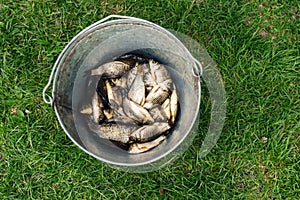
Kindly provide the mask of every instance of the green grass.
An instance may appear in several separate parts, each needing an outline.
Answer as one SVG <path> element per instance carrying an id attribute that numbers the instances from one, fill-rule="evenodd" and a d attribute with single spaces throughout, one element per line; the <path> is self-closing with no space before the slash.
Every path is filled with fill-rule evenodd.
<path id="1" fill-rule="evenodd" d="M 0 199 L 183 199 L 300 199 L 300 193 L 300 33 L 300 4 L 295 0 L 285 4 L 274 1 L 259 3 L 255 1 L 192 1 L 174 0 L 145 1 L 125 0 L 101 1 L 60 1 L 42 0 L 16 1 L 0 0 L 0 7 L 0 110 L 1 114 L 0 129 Z M 144 18 L 167 28 L 178 31 L 190 36 L 204 46 L 215 61 L 223 77 L 228 100 L 225 127 L 217 144 L 205 159 L 198 159 L 197 155 L 208 126 L 209 111 L 207 107 L 208 99 L 208 91 L 203 87 L 199 133 L 186 153 L 171 165 L 158 171 L 144 174 L 129 174 L 112 169 L 86 154 L 70 141 L 61 128 L 51 107 L 42 102 L 41 92 L 47 82 L 53 65 L 57 57 L 69 40 L 84 28 L 110 14 L 118 14 Z"/>

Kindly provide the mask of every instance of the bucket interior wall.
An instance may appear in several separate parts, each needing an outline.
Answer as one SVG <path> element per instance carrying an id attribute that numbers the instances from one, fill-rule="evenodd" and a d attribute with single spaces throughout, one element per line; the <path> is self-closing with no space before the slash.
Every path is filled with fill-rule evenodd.
<path id="1" fill-rule="evenodd" d="M 167 153 L 174 150 L 180 144 L 186 142 L 191 142 L 193 138 L 190 131 L 197 122 L 196 117 L 198 114 L 198 107 L 200 99 L 199 94 L 199 80 L 192 73 L 193 62 L 188 57 L 185 51 L 179 43 L 168 35 L 153 27 L 142 23 L 133 23 L 126 20 L 116 20 L 112 23 L 105 23 L 105 26 L 95 27 L 89 30 L 71 44 L 62 58 L 55 78 L 54 87 L 55 109 L 61 124 L 70 138 L 89 153 L 98 159 L 112 164 L 129 165 L 137 165 L 140 163 L 149 163 Z M 133 52 L 142 54 L 148 57 L 152 57 L 164 64 L 169 70 L 178 90 L 180 109 L 177 122 L 171 136 L 162 144 L 150 151 L 142 154 L 129 154 L 124 150 L 118 147 L 110 141 L 100 138 L 90 131 L 86 125 L 85 121 L 79 113 L 79 109 L 86 100 L 86 98 L 90 98 L 96 87 L 90 80 L 91 77 L 86 75 L 88 71 L 115 58 L 129 52 Z"/>

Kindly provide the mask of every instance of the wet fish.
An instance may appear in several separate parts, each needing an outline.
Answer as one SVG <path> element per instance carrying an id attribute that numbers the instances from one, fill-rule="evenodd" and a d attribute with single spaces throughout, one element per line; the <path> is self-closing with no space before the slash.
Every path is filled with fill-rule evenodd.
<path id="1" fill-rule="evenodd" d="M 99 123 L 100 122 L 104 119 L 103 106 L 103 105 L 100 98 L 98 96 L 97 92 L 95 92 L 92 99 L 92 107 L 93 119 L 95 123 Z"/>
<path id="2" fill-rule="evenodd" d="M 147 96 L 145 101 L 144 108 L 149 109 L 155 104 L 160 104 L 166 100 L 166 99 L 169 95 L 169 90 L 166 88 L 160 87 L 159 85 L 155 85 L 157 86 L 154 86 Z"/>
<path id="3" fill-rule="evenodd" d="M 133 119 L 123 115 L 124 116 L 117 116 L 112 118 L 107 121 L 109 123 L 123 124 L 132 125 L 137 125 L 137 121 L 136 121 Z"/>
<path id="4" fill-rule="evenodd" d="M 98 82 L 97 84 L 97 88 L 96 90 L 98 94 L 100 99 L 101 99 L 101 103 L 102 102 L 104 107 L 107 108 L 109 107 L 109 104 L 107 94 L 106 84 L 104 79 L 102 78 L 104 77 L 101 77 Z"/>
<path id="5" fill-rule="evenodd" d="M 169 98 L 165 100 L 165 101 L 162 105 L 162 107 L 165 112 L 167 119 L 167 120 L 171 120 L 171 116 L 170 103 L 170 99 Z"/>
<path id="6" fill-rule="evenodd" d="M 134 120 L 144 124 L 150 124 L 154 122 L 154 120 L 147 110 L 138 104 L 132 101 L 127 98 L 124 98 L 123 103 L 123 108 L 126 115 Z"/>
<path id="7" fill-rule="evenodd" d="M 138 65 L 137 68 L 137 73 L 133 82 L 131 85 L 130 90 L 129 88 L 128 95 L 129 99 L 140 105 L 143 105 L 145 101 L 145 87 L 143 79 L 144 74 L 143 67 L 140 65 Z"/>
<path id="8" fill-rule="evenodd" d="M 112 88 L 115 102 L 116 102 L 119 107 L 123 106 L 122 105 L 123 99 L 127 96 L 127 92 L 126 89 L 125 89 L 121 87 L 117 86 Z"/>
<path id="9" fill-rule="evenodd" d="M 119 109 L 117 108 L 121 107 L 123 99 L 126 95 L 126 93 L 123 88 L 117 86 L 113 87 L 111 85 L 109 81 L 106 81 L 106 87 L 108 99 L 109 104 L 112 109 Z"/>
<path id="10" fill-rule="evenodd" d="M 131 126 L 122 124 L 114 124 L 112 123 L 100 125 L 100 126 L 96 124 L 92 123 L 88 123 L 88 125 L 91 131 L 94 132 L 101 138 L 107 139 L 124 143 L 130 143 L 130 135 L 139 127 L 135 126 Z"/>
<path id="11" fill-rule="evenodd" d="M 167 117 L 165 112 L 161 105 L 157 104 L 155 104 L 149 111 L 150 114 L 156 122 L 163 122 L 167 121 Z"/>
<path id="12" fill-rule="evenodd" d="M 124 116 L 127 117 L 125 114 L 124 110 L 121 106 L 119 107 L 118 107 L 114 109 L 113 110 L 113 117 L 116 118 L 120 118 Z"/>
<path id="13" fill-rule="evenodd" d="M 125 73 L 131 69 L 131 67 L 130 65 L 120 61 L 112 61 L 114 62 L 109 62 L 102 65 L 95 69 L 91 70 L 91 75 L 100 75 L 106 78 L 116 78 L 120 77 L 125 74 Z"/>
<path id="14" fill-rule="evenodd" d="M 125 97 L 126 99 L 127 94 L 126 89 L 123 88 L 118 86 L 116 86 L 112 88 L 113 97 L 114 98 L 110 100 L 111 109 L 112 107 L 114 114 L 115 117 L 125 116 L 124 110 L 123 107 L 123 101 Z"/>
<path id="15" fill-rule="evenodd" d="M 147 142 L 143 143 L 137 143 L 131 144 L 128 150 L 128 153 L 134 154 L 141 153 L 148 151 L 152 149 L 162 143 L 166 138 L 166 136 L 162 135 L 161 136 L 152 141 Z"/>
<path id="16" fill-rule="evenodd" d="M 137 75 L 137 67 L 135 67 L 131 69 L 126 75 L 127 83 L 126 81 L 127 89 L 131 89 L 130 88 L 134 80 Z"/>
<path id="17" fill-rule="evenodd" d="M 162 66 L 164 65 L 157 63 L 159 62 L 156 62 L 152 59 L 149 60 L 150 69 L 152 76 L 156 82 L 157 83 L 161 83 L 166 80 L 169 79 L 171 79 L 171 77 L 168 71 L 165 66 Z"/>
<path id="18" fill-rule="evenodd" d="M 171 116 L 171 120 L 170 120 L 172 124 L 176 121 L 175 120 L 177 114 L 178 108 L 178 96 L 176 90 L 173 90 L 173 91 L 170 98 L 170 108 Z"/>
<path id="19" fill-rule="evenodd" d="M 175 85 L 172 80 L 173 79 L 166 79 L 166 80 L 160 83 L 158 83 L 159 86 L 165 89 L 172 90 L 174 89 L 174 85 Z"/>
<path id="20" fill-rule="evenodd" d="M 106 81 L 106 85 L 107 95 L 109 103 L 113 106 L 114 106 L 116 105 L 112 105 L 115 100 L 113 90 L 111 85 L 109 81 Z"/>
<path id="21" fill-rule="evenodd" d="M 131 134 L 130 139 L 137 142 L 146 142 L 151 140 L 157 137 L 170 128 L 169 124 L 166 122 L 156 122 L 150 125 L 145 125 L 135 131 Z"/>
<path id="22" fill-rule="evenodd" d="M 151 87 L 153 87 L 157 84 L 152 75 L 151 72 L 149 64 L 145 64 L 143 65 L 144 71 L 144 84 L 146 88 L 149 87 L 153 88 Z"/>

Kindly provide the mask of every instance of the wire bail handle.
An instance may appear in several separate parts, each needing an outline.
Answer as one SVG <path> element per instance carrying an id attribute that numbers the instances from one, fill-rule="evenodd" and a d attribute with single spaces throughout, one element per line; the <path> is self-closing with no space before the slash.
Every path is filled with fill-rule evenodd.
<path id="1" fill-rule="evenodd" d="M 49 78 L 48 82 L 44 88 L 42 94 L 44 102 L 47 104 L 53 105 L 54 100 L 53 97 L 46 94 L 46 92 L 52 83 L 58 64 L 62 58 L 63 55 L 71 44 L 81 35 L 85 32 L 92 28 L 109 20 L 112 18 L 123 19 L 130 19 L 149 23 L 148 21 L 138 18 L 128 16 L 116 15 L 110 15 L 89 26 L 83 30 L 74 37 L 63 50 L 55 62 L 50 75 Z M 192 68 L 192 72 L 195 77 L 197 77 L 202 76 L 203 70 L 202 65 L 198 60 L 194 58 L 184 45 L 183 46 L 187 53 L 193 60 L 196 66 Z M 150 23 L 157 27 L 162 28 L 157 25 L 153 23 Z M 54 90 L 54 86 L 52 89 L 52 94 L 53 96 Z M 164 30 L 170 34 L 171 34 L 168 30 Z M 174 39 L 178 40 L 174 35 Z"/>
<path id="2" fill-rule="evenodd" d="M 196 59 L 192 56 L 192 58 L 194 61 L 195 65 L 192 70 L 193 75 L 196 77 L 198 77 L 202 76 L 203 72 L 203 68 L 201 63 Z"/>

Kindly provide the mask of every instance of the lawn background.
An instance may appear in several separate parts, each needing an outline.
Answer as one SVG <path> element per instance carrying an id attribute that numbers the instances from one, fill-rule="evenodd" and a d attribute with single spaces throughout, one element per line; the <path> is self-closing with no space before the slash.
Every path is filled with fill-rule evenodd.
<path id="1" fill-rule="evenodd" d="M 125 0 L 99 1 L 63 1 L 41 0 L 16 1 L 0 0 L 0 110 L 1 114 L 0 129 L 0 199 L 169 199 L 300 199 L 300 193 L 300 64 L 300 30 L 300 5 L 296 0 L 283 3 L 276 1 L 240 1 L 210 0 L 178 1 L 172 0 L 144 1 Z M 207 157 L 200 159 L 197 155 L 207 130 L 210 109 L 207 89 L 203 87 L 199 133 L 186 153 L 170 166 L 154 172 L 143 174 L 128 174 L 110 168 L 83 152 L 67 138 L 59 124 L 52 108 L 43 102 L 41 94 L 57 57 L 67 43 L 84 28 L 110 14 L 126 15 L 143 18 L 169 29 L 184 33 L 199 42 L 208 52 L 215 61 L 223 77 L 227 96 L 227 115 L 224 129 L 217 144 Z"/>

